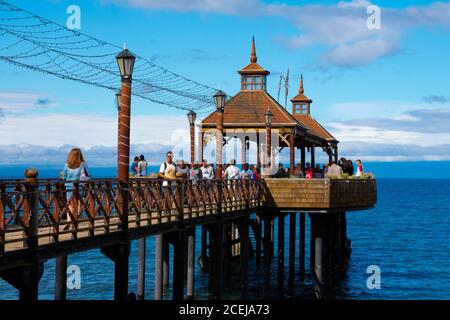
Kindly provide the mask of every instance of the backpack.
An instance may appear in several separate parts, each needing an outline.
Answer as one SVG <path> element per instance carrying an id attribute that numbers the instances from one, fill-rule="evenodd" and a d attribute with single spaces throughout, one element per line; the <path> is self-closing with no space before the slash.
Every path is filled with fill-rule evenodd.
<path id="1" fill-rule="evenodd" d="M 165 160 L 164 165 L 164 173 L 166 171 L 167 167 L 167 163 Z M 173 162 L 174 168 L 175 166 L 175 170 L 176 172 L 177 167 L 175 163 L 176 162 Z"/>

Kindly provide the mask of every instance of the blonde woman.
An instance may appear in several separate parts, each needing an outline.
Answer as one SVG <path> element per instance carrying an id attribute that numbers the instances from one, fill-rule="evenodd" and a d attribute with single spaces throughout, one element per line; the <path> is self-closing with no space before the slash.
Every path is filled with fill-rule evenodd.
<path id="1" fill-rule="evenodd" d="M 66 194 L 68 201 L 70 201 L 69 205 L 69 209 L 72 214 L 74 213 L 74 206 L 75 202 L 73 198 L 71 201 L 72 192 L 70 191 L 74 189 L 74 183 L 81 181 L 85 181 L 89 179 L 89 175 L 87 166 L 84 160 L 81 150 L 78 148 L 74 148 L 68 153 L 67 161 L 61 174 L 61 180 L 65 181 L 65 185 L 67 193 Z M 69 213 L 67 217 L 68 224 L 71 220 Z M 70 228 L 70 223 L 64 228 L 66 229 Z M 78 201 L 78 206 L 80 206 L 80 201 Z"/>

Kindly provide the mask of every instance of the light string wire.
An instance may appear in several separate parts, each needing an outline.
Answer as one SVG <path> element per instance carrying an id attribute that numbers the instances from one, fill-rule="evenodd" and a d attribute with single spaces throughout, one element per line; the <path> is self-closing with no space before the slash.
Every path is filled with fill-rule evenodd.
<path id="1" fill-rule="evenodd" d="M 0 59 L 6 62 L 16 66 L 62 78 L 119 92 L 121 83 L 115 57 L 123 48 L 68 28 L 59 24 L 13 5 L 4 0 L 0 0 Z M 182 110 L 193 110 L 200 116 L 206 115 L 214 111 L 214 101 L 213 96 L 218 90 L 208 86 L 192 80 L 170 71 L 136 54 L 135 68 L 133 75 L 133 95 L 158 104 Z"/>

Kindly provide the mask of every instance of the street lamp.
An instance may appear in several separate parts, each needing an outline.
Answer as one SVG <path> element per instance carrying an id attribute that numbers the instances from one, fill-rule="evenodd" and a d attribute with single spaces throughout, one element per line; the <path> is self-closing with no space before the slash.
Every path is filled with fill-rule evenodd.
<path id="1" fill-rule="evenodd" d="M 264 114 L 265 117 L 266 127 L 270 127 L 272 123 L 273 114 L 272 113 L 270 110 L 266 110 L 268 111 Z"/>
<path id="2" fill-rule="evenodd" d="M 226 95 L 223 91 L 219 90 L 214 96 L 215 106 L 216 106 L 216 110 L 221 111 L 223 111 L 225 105 L 226 99 Z"/>
<path id="3" fill-rule="evenodd" d="M 193 127 L 195 123 L 196 117 L 196 113 L 191 110 L 188 114 L 187 114 L 190 126 L 191 127 Z"/>
<path id="4" fill-rule="evenodd" d="M 222 145 L 223 137 L 223 118 L 224 110 L 226 99 L 226 95 L 223 91 L 219 90 L 214 96 L 214 100 L 216 109 L 216 117 L 217 121 L 216 130 L 216 179 L 222 179 L 222 149 L 223 143 Z"/>
<path id="5" fill-rule="evenodd" d="M 192 111 L 189 111 L 187 115 L 188 117 L 190 128 L 190 145 L 191 161 L 191 165 L 193 165 L 195 161 L 195 126 L 194 128 L 196 117 L 196 113 L 191 110 Z"/>
<path id="6" fill-rule="evenodd" d="M 120 73 L 122 78 L 131 79 L 134 67 L 136 57 L 127 49 L 124 49 L 123 51 L 116 56 L 116 59 L 119 67 Z"/>
<path id="7" fill-rule="evenodd" d="M 116 101 L 119 102 L 118 131 L 118 179 L 124 181 L 128 181 L 129 175 L 129 165 L 130 143 L 130 132 L 131 100 L 131 86 L 133 70 L 136 58 L 128 49 L 125 49 L 115 57 L 116 58 L 121 77 L 121 87 L 120 96 L 116 95 Z"/>
<path id="8" fill-rule="evenodd" d="M 120 104 L 121 92 L 119 91 L 117 91 L 115 97 L 116 106 L 119 112 L 120 112 Z"/>

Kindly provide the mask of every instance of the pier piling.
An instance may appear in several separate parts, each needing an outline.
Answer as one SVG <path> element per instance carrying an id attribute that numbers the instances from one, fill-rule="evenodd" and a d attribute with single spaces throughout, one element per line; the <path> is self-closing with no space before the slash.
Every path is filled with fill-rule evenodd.
<path id="1" fill-rule="evenodd" d="M 296 233 L 296 213 L 290 213 L 289 218 L 290 216 L 289 229 L 289 270 L 291 276 L 295 273 L 295 253 Z"/>
<path id="2" fill-rule="evenodd" d="M 162 257 L 163 261 L 162 268 L 162 284 L 164 288 L 167 288 L 169 285 L 170 260 L 170 245 L 169 238 L 168 234 L 164 234 L 163 236 L 162 234 Z"/>
<path id="3" fill-rule="evenodd" d="M 240 284 L 241 295 L 241 299 L 248 299 L 248 283 L 249 261 L 250 246 L 249 237 L 249 232 L 248 217 L 243 217 L 240 221 L 238 225 L 239 230 L 240 244 L 240 278 L 241 286 Z"/>
<path id="4" fill-rule="evenodd" d="M 146 264 L 145 266 L 146 258 L 146 239 L 145 237 L 138 239 L 138 274 L 137 283 L 138 287 L 137 300 L 144 300 L 145 296 L 145 270 Z"/>
<path id="5" fill-rule="evenodd" d="M 177 231 L 175 237 L 174 248 L 173 257 L 174 255 L 173 262 L 173 300 L 179 301 L 184 299 L 184 277 L 185 255 L 185 240 L 186 238 L 185 231 Z"/>
<path id="6" fill-rule="evenodd" d="M 163 266 L 163 234 L 159 234 L 155 236 L 155 265 L 154 270 L 155 274 L 154 291 L 154 300 L 161 300 L 163 295 L 163 273 L 164 275 Z"/>
<path id="7" fill-rule="evenodd" d="M 299 235 L 299 272 L 301 277 L 303 277 L 305 272 L 305 214 L 304 212 L 300 212 Z"/>
<path id="8" fill-rule="evenodd" d="M 107 246 L 101 248 L 101 252 L 107 257 L 115 263 L 114 288 L 114 300 L 128 300 L 128 270 L 130 249 L 130 245 L 128 241 L 123 243 Z"/>
<path id="9" fill-rule="evenodd" d="M 188 231 L 187 250 L 187 299 L 191 301 L 194 297 L 194 285 L 195 263 L 195 235 L 196 231 L 195 226 Z"/>
<path id="10" fill-rule="evenodd" d="M 66 300 L 67 288 L 67 255 L 62 255 L 57 257 L 56 256 L 55 277 L 55 300 L 59 300 L 62 301 Z"/>

